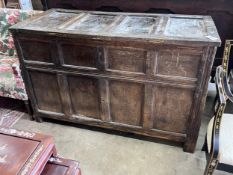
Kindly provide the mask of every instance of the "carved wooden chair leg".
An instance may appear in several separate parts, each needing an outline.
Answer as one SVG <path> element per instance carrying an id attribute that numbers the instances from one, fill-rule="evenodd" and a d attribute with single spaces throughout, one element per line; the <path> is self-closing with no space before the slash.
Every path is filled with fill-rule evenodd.
<path id="1" fill-rule="evenodd" d="M 216 169 L 218 164 L 218 160 L 212 159 L 210 159 L 206 161 L 208 161 L 208 162 L 206 166 L 204 175 L 213 175 L 214 170 Z"/>

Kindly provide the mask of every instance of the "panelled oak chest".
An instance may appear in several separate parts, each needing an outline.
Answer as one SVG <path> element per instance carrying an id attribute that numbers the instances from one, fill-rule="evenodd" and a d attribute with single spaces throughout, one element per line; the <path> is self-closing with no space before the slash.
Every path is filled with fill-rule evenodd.
<path id="1" fill-rule="evenodd" d="M 194 151 L 200 125 L 201 117 L 205 102 L 209 77 L 216 49 L 221 42 L 211 17 L 207 16 L 167 15 L 131 13 L 116 13 L 81 11 L 55 9 L 46 12 L 39 17 L 35 17 L 11 27 L 21 64 L 23 75 L 33 108 L 36 120 L 43 117 L 108 128 L 176 141 L 184 143 L 184 150 L 190 152 Z"/>

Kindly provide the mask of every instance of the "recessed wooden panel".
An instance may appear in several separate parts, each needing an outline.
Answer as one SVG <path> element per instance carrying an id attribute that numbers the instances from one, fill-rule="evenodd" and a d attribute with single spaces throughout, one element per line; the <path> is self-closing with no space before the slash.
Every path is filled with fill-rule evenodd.
<path id="1" fill-rule="evenodd" d="M 127 124 L 132 125 L 137 125 L 135 126 L 141 125 L 142 109 L 142 104 L 144 96 L 144 85 L 130 82 L 112 81 L 110 81 L 109 85 L 110 97 L 110 108 L 112 121 L 119 123 Z"/>
<path id="2" fill-rule="evenodd" d="M 37 101 L 38 108 L 42 110 L 62 113 L 62 107 L 61 100 L 59 92 L 59 86 L 58 86 L 56 74 L 54 74 L 46 72 L 33 71 L 29 71 L 29 73 L 34 91 L 35 96 Z"/>
<path id="3" fill-rule="evenodd" d="M 165 35 L 169 36 L 173 36 L 195 38 L 201 38 L 206 36 L 207 34 L 206 24 L 204 22 L 203 18 L 193 18 L 175 17 L 171 17 L 169 20 L 165 30 Z"/>
<path id="4" fill-rule="evenodd" d="M 198 70 L 200 62 L 202 55 L 195 55 L 187 53 L 184 53 L 176 51 L 170 50 L 163 50 L 165 51 L 160 51 L 157 58 L 157 63 L 156 70 L 157 74 L 165 75 L 170 76 L 176 76 L 193 78 L 197 78 Z"/>
<path id="5" fill-rule="evenodd" d="M 49 14 L 47 15 L 49 16 L 44 16 L 40 18 L 33 21 L 33 23 L 29 23 L 28 26 L 28 27 L 33 28 L 33 27 L 46 28 L 55 28 L 59 26 L 60 25 L 61 25 L 74 17 L 76 17 L 80 14 L 74 13 L 70 13 L 68 14 L 60 12 L 53 12 Z"/>
<path id="6" fill-rule="evenodd" d="M 136 72 L 145 73 L 146 54 L 147 52 L 143 50 L 127 49 L 119 49 L 109 48 L 108 50 L 107 57 L 109 66 L 107 67 L 110 69 L 125 71 L 132 72 Z"/>
<path id="7" fill-rule="evenodd" d="M 52 58 L 52 44 L 47 42 L 36 41 L 32 41 L 28 40 L 29 41 L 23 40 L 20 42 L 23 54 L 25 60 L 36 61 L 44 62 L 53 63 Z"/>
<path id="8" fill-rule="evenodd" d="M 106 29 L 109 25 L 115 21 L 116 17 L 116 15 L 101 15 L 89 14 L 88 16 L 81 20 L 79 20 L 71 25 L 67 27 L 67 30 L 78 30 L 80 32 L 101 32 Z"/>
<path id="9" fill-rule="evenodd" d="M 70 90 L 70 93 L 72 104 L 75 114 L 93 118 L 100 118 L 100 106 L 99 89 L 98 80 L 94 78 L 77 76 L 69 76 L 68 78 L 68 82 Z"/>
<path id="10" fill-rule="evenodd" d="M 186 133 L 187 121 L 189 117 L 193 100 L 193 91 L 188 89 L 179 88 L 173 87 L 169 87 L 162 86 L 154 88 L 155 98 L 154 103 L 155 101 L 154 112 L 154 128 L 166 131 L 170 131 L 180 133 Z"/>
<path id="11" fill-rule="evenodd" d="M 157 23 L 158 19 L 157 17 L 153 17 L 131 16 L 127 16 L 113 31 L 113 33 L 120 34 L 137 35 L 150 34 L 153 29 L 153 28 Z"/>
<path id="12" fill-rule="evenodd" d="M 98 56 L 98 51 L 96 47 L 86 46 L 75 45 L 69 44 L 63 44 L 61 45 L 63 56 L 63 58 L 64 64 L 69 65 L 77 66 L 92 67 L 96 67 L 96 64 Z"/>

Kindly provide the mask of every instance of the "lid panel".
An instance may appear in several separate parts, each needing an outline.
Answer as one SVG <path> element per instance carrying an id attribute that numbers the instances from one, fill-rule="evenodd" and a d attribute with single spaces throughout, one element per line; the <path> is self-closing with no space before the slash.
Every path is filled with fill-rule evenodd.
<path id="1" fill-rule="evenodd" d="M 174 36 L 181 37 L 194 38 L 198 38 L 205 37 L 207 34 L 203 18 L 187 18 L 171 17 L 169 20 L 164 33 L 167 36 Z"/>
<path id="2" fill-rule="evenodd" d="M 67 30 L 78 30 L 80 32 L 100 32 L 104 30 L 115 21 L 116 17 L 116 15 L 94 15 L 90 14 L 92 15 L 88 15 L 81 20 L 79 20 L 75 22 L 69 26 L 68 25 Z"/>
<path id="3" fill-rule="evenodd" d="M 53 12 L 45 16 L 40 17 L 42 18 L 37 19 L 31 23 L 28 24 L 28 27 L 32 27 L 49 28 L 57 28 L 57 26 L 58 26 L 73 18 L 74 17 L 78 16 L 81 13 L 75 14 L 77 13 L 68 13 L 56 12 L 57 11 Z"/>
<path id="4" fill-rule="evenodd" d="M 113 33 L 120 34 L 138 35 L 145 35 L 150 34 L 153 29 L 157 23 L 158 19 L 157 17 L 149 17 L 131 16 L 127 16 L 113 31 Z"/>

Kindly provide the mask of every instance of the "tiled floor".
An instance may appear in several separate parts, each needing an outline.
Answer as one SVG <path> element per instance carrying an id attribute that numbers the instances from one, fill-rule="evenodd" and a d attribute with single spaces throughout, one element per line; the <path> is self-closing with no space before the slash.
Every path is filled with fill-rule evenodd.
<path id="1" fill-rule="evenodd" d="M 107 133 L 102 130 L 92 130 L 89 128 L 75 127 L 47 122 L 39 123 L 29 120 L 27 115 L 16 124 L 15 128 L 27 130 L 49 134 L 54 136 L 58 151 L 62 156 L 80 161 L 83 175 L 163 175 L 202 175 L 203 173 L 206 162 L 205 157 L 205 153 L 200 151 L 203 144 L 207 125 L 210 118 L 212 116 L 211 111 L 214 95 L 214 93 L 210 92 L 207 101 L 205 112 L 203 116 L 202 124 L 195 154 L 184 153 L 181 147 L 173 146 L 153 141 L 143 140 L 136 137 L 128 137 L 123 135 L 119 135 Z M 214 175 L 227 175 L 227 173 L 216 171 Z"/>

